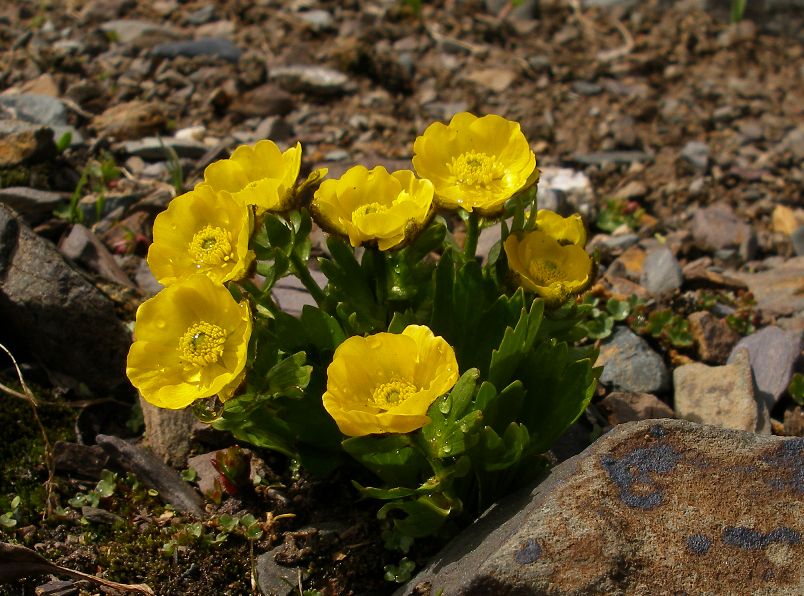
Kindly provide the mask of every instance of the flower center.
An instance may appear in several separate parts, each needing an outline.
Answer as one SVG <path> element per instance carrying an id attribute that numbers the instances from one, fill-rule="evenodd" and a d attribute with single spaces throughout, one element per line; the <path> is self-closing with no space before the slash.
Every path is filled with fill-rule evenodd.
<path id="1" fill-rule="evenodd" d="M 199 366 L 204 366 L 217 362 L 223 355 L 226 333 L 222 327 L 203 321 L 194 324 L 186 331 L 180 339 L 178 348 L 181 358 Z"/>
<path id="2" fill-rule="evenodd" d="M 377 386 L 374 390 L 369 400 L 369 404 L 384 409 L 388 409 L 400 404 L 415 394 L 419 390 L 414 384 L 403 380 L 395 379 Z"/>
<path id="3" fill-rule="evenodd" d="M 529 264 L 528 271 L 529 275 L 534 282 L 540 286 L 548 286 L 558 281 L 562 280 L 561 272 L 557 263 L 553 261 L 545 259 L 536 259 Z"/>
<path id="4" fill-rule="evenodd" d="M 216 266 L 225 263 L 231 259 L 231 238 L 230 233 L 221 228 L 208 225 L 202 229 L 195 233 L 189 245 L 188 250 L 190 255 L 196 263 L 198 267 L 205 266 Z"/>
<path id="5" fill-rule="evenodd" d="M 375 213 L 382 213 L 387 211 L 388 207 L 376 202 L 366 204 L 361 205 L 353 211 L 353 218 L 356 216 L 364 216 L 368 214 Z"/>
<path id="6" fill-rule="evenodd" d="M 503 170 L 499 163 L 493 157 L 483 153 L 472 150 L 453 158 L 448 165 L 449 172 L 456 177 L 457 183 L 465 185 L 485 187 L 502 177 Z"/>

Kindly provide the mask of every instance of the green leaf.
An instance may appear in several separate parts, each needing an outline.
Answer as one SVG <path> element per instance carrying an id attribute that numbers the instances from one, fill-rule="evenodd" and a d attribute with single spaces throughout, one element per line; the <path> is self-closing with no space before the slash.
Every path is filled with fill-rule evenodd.
<path id="1" fill-rule="evenodd" d="M 407 582 L 411 578 L 416 566 L 416 563 L 406 557 L 402 557 L 398 566 L 392 565 L 388 565 L 384 566 L 384 580 L 401 584 Z"/>
<path id="2" fill-rule="evenodd" d="M 511 383 L 498 393 L 493 385 L 487 382 L 482 384 L 474 407 L 483 411 L 485 424 L 499 433 L 504 432 L 505 428 L 512 422 L 519 419 L 525 398 L 525 392 L 522 382 L 518 380 Z"/>
<path id="3" fill-rule="evenodd" d="M 311 344 L 315 346 L 319 351 L 334 351 L 336 347 L 347 338 L 341 326 L 335 318 L 318 308 L 308 305 L 304 305 L 300 317 L 300 321 L 304 329 L 305 333 Z"/>
<path id="4" fill-rule="evenodd" d="M 265 234 L 270 246 L 280 249 L 285 255 L 289 255 L 293 247 L 294 233 L 282 219 L 275 215 L 268 213 L 265 217 L 264 224 Z"/>
<path id="5" fill-rule="evenodd" d="M 259 540 L 263 535 L 263 531 L 261 525 L 258 523 L 254 523 L 245 528 L 245 537 L 249 540 Z"/>
<path id="6" fill-rule="evenodd" d="M 222 514 L 218 519 L 218 523 L 221 528 L 226 532 L 233 532 L 237 526 L 239 522 L 238 518 L 228 514 Z"/>
<path id="7" fill-rule="evenodd" d="M 794 402 L 801 406 L 804 406 L 804 376 L 800 373 L 794 373 L 788 387 L 788 391 Z"/>
<path id="8" fill-rule="evenodd" d="M 212 427 L 218 430 L 229 431 L 238 440 L 245 441 L 257 446 L 275 450 L 291 458 L 299 458 L 295 445 L 295 437 L 288 425 L 279 415 L 279 407 L 271 396 L 249 394 L 244 394 L 225 402 L 223 412 L 220 418 L 211 423 Z"/>
<path id="9" fill-rule="evenodd" d="M 388 503 L 379 509 L 377 516 L 380 520 L 386 519 L 391 512 L 400 511 L 406 514 L 406 518 L 393 520 L 395 528 L 403 534 L 415 538 L 422 537 L 435 534 L 455 508 L 455 503 L 448 500 L 440 494 L 429 496 L 423 496 L 413 501 L 395 502 Z"/>
<path id="10" fill-rule="evenodd" d="M 547 341 L 538 346 L 523 363 L 518 372 L 527 392 L 527 397 L 524 401 L 525 406 L 520 419 L 528 428 L 534 450 L 538 453 L 548 450 L 552 444 L 584 411 L 593 395 L 600 369 L 594 369 L 589 352 L 582 353 L 571 349 L 565 342 L 555 344 Z"/>
<path id="11" fill-rule="evenodd" d="M 453 251 L 448 249 L 443 253 L 436 269 L 434 302 L 429 326 L 435 334 L 443 337 L 450 338 L 454 335 L 453 331 L 452 300 L 455 276 Z"/>
<path id="12" fill-rule="evenodd" d="M 295 396 L 299 396 L 309 383 L 310 377 L 312 370 L 312 366 L 305 365 L 306 359 L 306 353 L 302 351 L 294 354 L 280 361 L 268 371 L 266 378 L 269 393 L 276 395 Z"/>
<path id="13" fill-rule="evenodd" d="M 482 413 L 478 411 L 470 412 L 471 419 L 466 417 L 459 419 L 467 409 L 474 394 L 479 373 L 478 369 L 470 369 L 463 374 L 451 391 L 435 400 L 428 410 L 431 422 L 422 428 L 421 435 L 429 453 L 433 457 L 441 458 L 450 457 L 461 454 L 466 450 L 467 442 L 471 443 L 472 439 L 466 439 L 464 435 L 475 430 L 478 423 L 478 419 L 482 420 Z"/>
<path id="14" fill-rule="evenodd" d="M 629 315 L 631 311 L 630 304 L 626 301 L 622 301 L 612 297 L 607 300 L 606 305 L 606 309 L 615 321 L 621 321 L 626 319 Z"/>
<path id="15" fill-rule="evenodd" d="M 420 477 L 428 472 L 429 467 L 423 453 L 415 446 L 407 435 L 388 435 L 384 436 L 375 436 L 355 437 L 347 439 L 342 442 L 343 449 L 351 456 L 389 485 L 400 487 L 418 485 Z"/>
<path id="16" fill-rule="evenodd" d="M 397 487 L 385 489 L 370 487 L 364 487 L 352 479 L 352 484 L 363 496 L 380 500 L 390 500 L 412 496 L 420 492 L 419 489 Z"/>
<path id="17" fill-rule="evenodd" d="M 486 427 L 483 432 L 479 457 L 486 471 L 494 471 L 506 469 L 516 465 L 520 460 L 523 452 L 529 445 L 529 434 L 527 428 L 523 425 L 512 422 L 506 429 L 502 438 L 490 427 Z"/>
<path id="18" fill-rule="evenodd" d="M 103 470 L 100 481 L 96 485 L 95 491 L 100 498 L 106 498 L 112 496 L 114 493 L 116 486 L 117 475 L 109 470 Z"/>
<path id="19" fill-rule="evenodd" d="M 527 353 L 531 350 L 537 335 L 544 311 L 544 301 L 534 299 L 529 312 L 522 308 L 519 320 L 514 328 L 507 327 L 498 349 L 492 351 L 491 362 L 489 368 L 489 381 L 496 386 L 502 386 L 510 382 L 512 375 Z"/>
<path id="20" fill-rule="evenodd" d="M 409 310 L 402 312 L 395 312 L 389 325 L 387 331 L 390 333 L 400 334 L 408 325 L 415 324 L 418 322 L 414 314 Z"/>
<path id="21" fill-rule="evenodd" d="M 474 410 L 459 420 L 447 425 L 445 436 L 441 440 L 436 443 L 437 447 L 437 457 L 442 458 L 453 457 L 464 453 L 478 442 L 479 438 L 476 432 L 479 430 L 483 423 L 483 412 L 478 410 Z"/>
<path id="22" fill-rule="evenodd" d="M 342 314 L 342 321 L 354 318 L 352 324 L 362 333 L 368 333 L 384 330 L 387 326 L 385 318 L 385 307 L 376 302 L 374 281 L 366 276 L 365 272 L 355 258 L 352 250 L 340 239 L 333 235 L 326 240 L 332 259 L 321 258 L 319 261 L 321 270 L 329 280 L 329 291 L 339 303 L 336 311 Z"/>
<path id="23" fill-rule="evenodd" d="M 611 335 L 614 325 L 614 317 L 601 317 L 601 318 L 589 320 L 584 324 L 584 328 L 588 337 L 592 339 L 602 339 Z"/>

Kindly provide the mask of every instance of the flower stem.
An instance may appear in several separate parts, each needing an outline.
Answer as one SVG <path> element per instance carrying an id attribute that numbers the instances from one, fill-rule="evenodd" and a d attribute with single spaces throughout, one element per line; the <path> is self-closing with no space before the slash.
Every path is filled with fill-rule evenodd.
<path id="1" fill-rule="evenodd" d="M 314 279 L 310 273 L 307 265 L 296 252 L 291 252 L 290 259 L 296 275 L 311 295 L 320 308 L 326 299 L 324 292 Z"/>
<path id="2" fill-rule="evenodd" d="M 466 234 L 464 245 L 464 255 L 468 261 L 475 258 L 479 234 L 480 222 L 480 218 L 476 212 L 473 211 L 468 214 Z"/>

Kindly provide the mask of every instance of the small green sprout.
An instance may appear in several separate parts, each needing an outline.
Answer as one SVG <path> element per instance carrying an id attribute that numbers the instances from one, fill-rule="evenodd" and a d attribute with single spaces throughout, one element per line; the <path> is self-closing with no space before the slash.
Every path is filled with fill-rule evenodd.
<path id="1" fill-rule="evenodd" d="M 384 577 L 386 581 L 393 582 L 401 584 L 407 582 L 412 577 L 412 573 L 415 569 L 415 563 L 406 557 L 403 557 L 400 561 L 398 565 L 388 565 L 384 566 Z"/>
<path id="2" fill-rule="evenodd" d="M 17 524 L 19 520 L 19 509 L 21 501 L 20 496 L 15 495 L 10 504 L 11 509 L 0 515 L 0 528 L 9 529 L 14 528 Z"/>
<path id="3" fill-rule="evenodd" d="M 788 392 L 795 403 L 804 408 L 804 375 L 800 373 L 795 373 L 792 377 L 788 388 Z"/>
<path id="4" fill-rule="evenodd" d="M 596 226 L 603 231 L 611 233 L 620 227 L 624 224 L 633 229 L 638 229 L 641 217 L 646 213 L 636 202 L 622 199 L 608 199 L 598 215 L 596 222 Z"/>

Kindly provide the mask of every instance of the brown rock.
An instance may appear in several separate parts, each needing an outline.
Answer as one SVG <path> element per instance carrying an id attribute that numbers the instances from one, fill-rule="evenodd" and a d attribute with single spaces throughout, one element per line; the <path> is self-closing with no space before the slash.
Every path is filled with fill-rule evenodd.
<path id="1" fill-rule="evenodd" d="M 701 359 L 705 362 L 712 364 L 724 364 L 736 343 L 740 340 L 740 335 L 730 327 L 725 319 L 719 319 L 707 311 L 700 311 L 691 314 L 688 318 L 691 333 Z"/>
<path id="2" fill-rule="evenodd" d="M 731 364 L 715 367 L 711 367 L 701 363 L 693 363 L 680 366 L 673 371 L 674 389 L 674 409 L 677 417 L 695 422 L 763 434 L 769 434 L 769 413 L 764 400 L 757 395 L 747 349 L 736 351 Z"/>
<path id="3" fill-rule="evenodd" d="M 514 70 L 503 68 L 483 68 L 470 72 L 465 78 L 471 82 L 497 93 L 501 93 L 510 87 L 514 81 L 518 78 L 518 73 Z"/>
<path id="4" fill-rule="evenodd" d="M 756 273 L 749 273 L 735 272 L 733 276 L 744 282 L 752 293 L 757 302 L 757 307 L 767 315 L 785 316 L 804 311 L 804 255 L 790 259 L 780 266 L 764 271 Z"/>
<path id="5" fill-rule="evenodd" d="M 59 250 L 68 258 L 109 281 L 133 288 L 134 285 L 118 264 L 102 242 L 98 239 L 92 231 L 80 224 L 75 224 L 67 236 L 59 243 Z"/>
<path id="6" fill-rule="evenodd" d="M 113 106 L 94 118 L 91 123 L 91 127 L 95 129 L 100 136 L 106 136 L 121 140 L 136 139 L 156 134 L 165 126 L 167 119 L 163 111 L 157 104 L 135 100 Z"/>
<path id="7" fill-rule="evenodd" d="M 148 446 L 164 463 L 174 467 L 180 468 L 186 465 L 190 449 L 190 439 L 195 417 L 189 409 L 179 410 L 173 410 L 155 407 L 140 397 L 140 404 L 143 414 L 145 426 L 145 441 Z"/>
<path id="8" fill-rule="evenodd" d="M 248 117 L 282 116 L 288 114 L 293 108 L 295 104 L 293 96 L 275 85 L 266 84 L 235 97 L 229 107 L 230 111 Z"/>
<path id="9" fill-rule="evenodd" d="M 611 296 L 619 300 L 627 300 L 630 296 L 635 295 L 639 298 L 645 300 L 650 298 L 648 291 L 640 285 L 623 277 L 611 275 L 607 271 L 603 279 L 603 283 L 607 288 Z"/>
<path id="10" fill-rule="evenodd" d="M 756 249 L 756 240 L 751 226 L 739 219 L 728 204 L 720 203 L 696 211 L 691 224 L 691 231 L 696 244 L 703 250 L 710 251 L 716 251 L 722 249 L 737 249 L 743 259 L 751 259 Z"/>
<path id="11" fill-rule="evenodd" d="M 42 95 L 58 98 L 59 96 L 59 87 L 56 81 L 51 74 L 45 73 L 34 79 L 26 82 L 19 88 L 22 93 Z"/>
<path id="12" fill-rule="evenodd" d="M 646 255 L 646 251 L 638 245 L 632 245 L 627 249 L 616 259 L 612 263 L 607 271 L 607 275 L 623 277 L 635 282 L 639 282 L 643 272 Z"/>
<path id="13" fill-rule="evenodd" d="M 49 127 L 11 119 L 0 120 L 0 167 L 16 166 L 25 162 L 37 162 L 45 160 L 55 155 L 56 151 L 53 136 L 53 131 Z"/>
<path id="14" fill-rule="evenodd" d="M 628 422 L 651 419 L 668 418 L 674 418 L 673 410 L 665 403 L 652 394 L 632 392 L 612 392 L 603 400 L 598 405 L 612 426 Z"/>
<path id="15" fill-rule="evenodd" d="M 785 205 L 777 204 L 772 213 L 771 222 L 773 230 L 784 234 L 791 237 L 798 227 L 804 223 L 804 210 L 799 209 L 795 211 Z"/>
<path id="16" fill-rule="evenodd" d="M 682 272 L 685 280 L 685 288 L 724 288 L 738 290 L 747 289 L 747 285 L 742 281 L 733 277 L 708 269 L 712 264 L 712 259 L 709 257 L 703 257 L 689 263 L 682 268 Z"/>
<path id="17" fill-rule="evenodd" d="M 102 471 L 108 467 L 109 458 L 100 447 L 66 442 L 58 440 L 53 446 L 53 461 L 54 469 L 58 472 L 95 480 L 100 479 Z"/>
<path id="18" fill-rule="evenodd" d="M 766 437 L 679 421 L 663 420 L 621 424 L 576 457 L 558 465 L 544 482 L 510 497 L 494 507 L 435 556 L 430 564 L 398 594 L 443 594 L 469 596 L 500 594 L 723 594 L 802 594 L 804 587 L 801 563 L 804 552 L 804 475 L 804 440 Z"/>
<path id="19" fill-rule="evenodd" d="M 784 433 L 788 436 L 804 437 L 804 409 L 800 406 L 792 406 L 785 411 L 784 416 Z"/>

